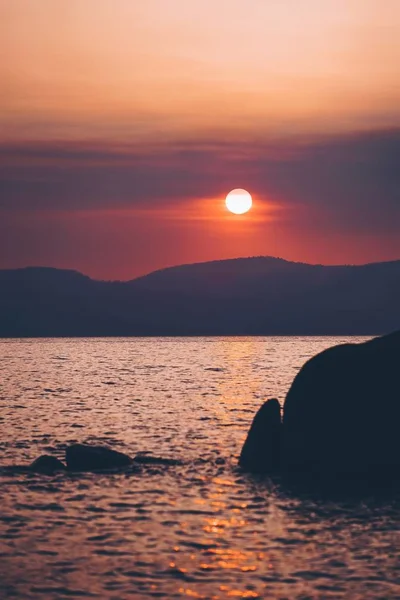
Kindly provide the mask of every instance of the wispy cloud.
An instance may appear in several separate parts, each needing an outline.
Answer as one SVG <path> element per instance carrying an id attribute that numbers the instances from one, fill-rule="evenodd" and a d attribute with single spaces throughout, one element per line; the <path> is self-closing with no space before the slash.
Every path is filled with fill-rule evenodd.
<path id="1" fill-rule="evenodd" d="M 0 209 L 10 211 L 79 211 L 118 210 L 157 211 L 160 218 L 181 217 L 201 201 L 224 197 L 233 187 L 244 187 L 252 192 L 260 206 L 278 206 L 285 210 L 278 218 L 300 218 L 314 227 L 336 228 L 350 232 L 400 230 L 400 130 L 385 130 L 366 133 L 282 141 L 226 143 L 211 139 L 206 142 L 152 146 L 93 144 L 25 144 L 0 146 Z"/>

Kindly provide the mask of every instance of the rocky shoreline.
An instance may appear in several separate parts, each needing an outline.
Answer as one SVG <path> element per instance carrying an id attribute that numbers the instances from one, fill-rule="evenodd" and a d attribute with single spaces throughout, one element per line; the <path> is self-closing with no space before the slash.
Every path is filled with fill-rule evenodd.
<path id="1" fill-rule="evenodd" d="M 239 464 L 246 471 L 265 474 L 281 473 L 288 474 L 301 474 L 313 477 L 348 477 L 355 476 L 400 478 L 400 393 L 399 389 L 400 331 L 360 344 L 345 344 L 333 347 L 315 356 L 304 365 L 294 380 L 285 400 L 282 417 L 279 402 L 274 399 L 268 400 L 260 409 L 255 417 L 240 455 Z"/>
<path id="2" fill-rule="evenodd" d="M 329 479 L 375 478 L 388 481 L 400 479 L 400 399 L 398 371 L 400 363 L 400 331 L 360 344 L 345 344 L 333 347 L 315 356 L 304 365 L 294 380 L 284 402 L 283 412 L 277 399 L 266 400 L 255 416 L 239 457 L 239 466 L 242 471 L 266 476 L 283 475 L 314 482 Z M 15 468 L 48 475 L 60 472 L 93 472 L 140 469 L 140 465 L 159 465 L 170 466 L 182 464 L 178 459 L 157 457 L 143 452 L 132 458 L 126 454 L 106 447 L 83 444 L 72 444 L 65 449 L 65 463 L 51 455 L 40 456 L 29 466 Z"/>

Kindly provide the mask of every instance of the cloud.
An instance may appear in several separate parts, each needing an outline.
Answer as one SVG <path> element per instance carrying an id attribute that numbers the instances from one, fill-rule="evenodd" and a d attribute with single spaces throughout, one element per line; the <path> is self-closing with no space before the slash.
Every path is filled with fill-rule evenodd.
<path id="1" fill-rule="evenodd" d="M 262 204 L 275 203 L 282 207 L 279 217 L 304 227 L 357 233 L 400 231 L 400 129 L 325 137 L 281 140 L 224 142 L 218 139 L 149 146 L 76 143 L 4 145 L 0 147 L 0 210 L 8 213 L 27 211 L 34 213 L 38 211 L 90 211 L 126 209 L 156 211 L 189 207 L 196 200 L 222 197 L 233 187 L 243 187 L 250 190 Z"/>
<path id="2" fill-rule="evenodd" d="M 302 208 L 310 217 L 319 218 L 326 227 L 337 227 L 344 231 L 400 231 L 400 173 L 398 156 L 400 156 L 400 131 L 392 131 L 350 136 L 303 144 L 293 156 L 273 162 L 260 162 L 260 169 L 265 175 L 265 186 L 288 205 Z"/>

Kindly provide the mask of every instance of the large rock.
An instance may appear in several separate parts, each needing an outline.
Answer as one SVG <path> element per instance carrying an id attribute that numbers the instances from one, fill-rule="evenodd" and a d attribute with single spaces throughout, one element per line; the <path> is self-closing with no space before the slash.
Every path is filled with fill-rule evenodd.
<path id="1" fill-rule="evenodd" d="M 35 460 L 29 467 L 30 470 L 34 472 L 46 474 L 52 474 L 59 471 L 65 471 L 66 467 L 60 460 L 50 455 L 42 455 Z"/>
<path id="2" fill-rule="evenodd" d="M 241 465 L 251 471 L 272 471 L 270 466 L 281 460 L 282 471 L 294 473 L 383 475 L 387 477 L 394 477 L 400 474 L 400 331 L 362 344 L 346 344 L 331 348 L 314 357 L 305 364 L 293 382 L 284 404 L 282 431 L 282 444 L 267 445 L 262 441 L 275 430 L 276 415 L 269 417 L 268 424 L 250 430 L 248 438 L 252 435 L 252 430 L 256 439 L 251 441 L 252 448 L 260 448 L 259 452 L 253 452 L 253 457 Z M 248 439 L 243 449 L 242 454 L 250 443 Z"/>
<path id="3" fill-rule="evenodd" d="M 126 467 L 132 463 L 132 459 L 128 456 L 120 452 L 103 447 L 79 444 L 75 444 L 66 448 L 66 461 L 68 470 L 75 471 L 93 471 L 115 469 Z"/>

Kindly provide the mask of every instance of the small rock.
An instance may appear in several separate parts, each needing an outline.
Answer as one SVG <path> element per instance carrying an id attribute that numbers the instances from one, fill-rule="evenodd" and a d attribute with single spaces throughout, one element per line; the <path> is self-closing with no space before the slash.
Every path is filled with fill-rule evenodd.
<path id="1" fill-rule="evenodd" d="M 165 458 L 153 456 L 139 454 L 134 457 L 133 462 L 141 464 L 156 464 L 173 466 L 182 464 L 182 461 L 175 459 Z"/>
<path id="2" fill-rule="evenodd" d="M 132 459 L 128 456 L 122 453 L 105 447 L 97 446 L 92 446 L 80 444 L 75 444 L 66 448 L 66 461 L 68 470 L 73 471 L 92 471 L 113 469 L 125 467 L 132 463 Z"/>
<path id="3" fill-rule="evenodd" d="M 31 471 L 39 473 L 48 474 L 54 473 L 58 471 L 65 471 L 66 467 L 60 460 L 50 455 L 42 455 L 33 462 L 29 467 Z"/>
<path id="4" fill-rule="evenodd" d="M 250 472 L 257 473 L 264 473 L 273 472 L 280 468 L 282 436 L 282 427 L 279 402 L 275 399 L 270 399 L 264 403 L 255 416 L 242 450 L 239 460 L 239 465 L 244 469 Z"/>

